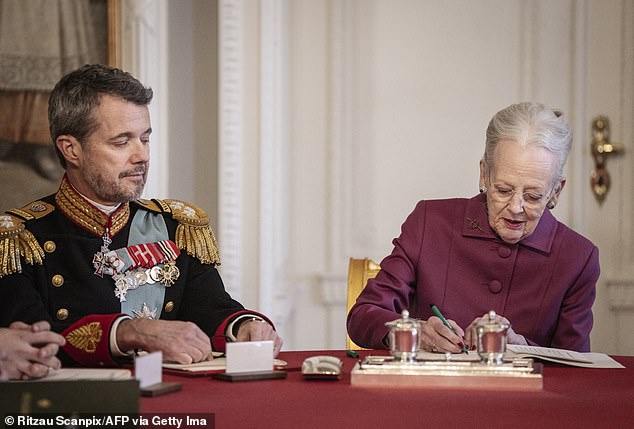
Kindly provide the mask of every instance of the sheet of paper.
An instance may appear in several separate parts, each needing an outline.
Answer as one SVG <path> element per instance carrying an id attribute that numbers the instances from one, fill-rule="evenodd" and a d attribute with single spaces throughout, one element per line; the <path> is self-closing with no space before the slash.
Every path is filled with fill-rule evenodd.
<path id="1" fill-rule="evenodd" d="M 192 372 L 197 372 L 216 371 L 220 372 L 226 370 L 226 359 L 222 357 L 190 364 L 181 364 L 170 362 L 163 362 L 163 368 L 180 370 Z"/>
<path id="2" fill-rule="evenodd" d="M 599 353 L 591 353 L 584 353 L 584 357 L 585 356 L 592 360 L 592 364 L 586 366 L 593 368 L 625 368 L 624 366 L 615 360 L 607 354 Z M 583 363 L 576 366 L 580 366 L 585 367 Z"/>
<path id="3" fill-rule="evenodd" d="M 578 367 L 597 368 L 625 368 L 621 364 L 616 361 L 606 354 L 602 353 L 582 353 L 574 351 L 554 348 L 532 346 L 514 345 L 507 345 L 507 355 L 516 355 L 536 358 L 559 363 Z"/>
<path id="4" fill-rule="evenodd" d="M 507 345 L 507 352 L 504 359 L 510 359 L 514 357 L 527 357 L 579 367 L 596 368 L 623 368 L 623 366 L 606 354 L 600 353 L 582 353 L 574 351 L 562 349 L 535 346 L 513 345 Z M 458 362 L 471 361 L 477 362 L 481 359 L 476 351 L 471 351 L 467 354 L 457 353 L 450 354 L 448 360 L 445 353 L 436 353 L 424 351 L 417 352 L 417 359 L 428 361 L 444 361 L 449 360 Z"/>
<path id="5" fill-rule="evenodd" d="M 253 341 L 251 342 L 243 342 L 227 343 L 226 348 L 226 373 L 231 374 L 235 374 L 249 372 L 261 372 L 273 370 L 273 341 Z"/>
<path id="6" fill-rule="evenodd" d="M 138 381 L 139 379 L 139 387 L 144 388 L 162 382 L 162 352 L 157 352 L 149 353 L 143 356 L 137 356 L 135 359 L 135 376 Z"/>
<path id="7" fill-rule="evenodd" d="M 80 368 L 63 368 L 56 370 L 50 370 L 47 376 L 37 381 L 55 381 L 78 380 L 123 380 L 132 378 L 132 374 L 130 370 L 126 369 L 122 369 Z"/>
<path id="8" fill-rule="evenodd" d="M 222 357 L 190 364 L 181 364 L 170 362 L 163 362 L 163 368 L 194 373 L 201 372 L 199 373 L 210 372 L 224 372 L 226 368 L 226 358 Z M 287 366 L 287 362 L 279 359 L 274 359 L 273 361 L 274 367 L 279 369 Z"/>
<path id="9" fill-rule="evenodd" d="M 545 357 L 549 357 L 557 359 L 569 360 L 589 363 L 593 362 L 579 352 L 569 350 L 553 348 L 519 345 L 511 344 L 507 346 L 508 350 L 518 354 L 523 353 L 536 354 Z"/>

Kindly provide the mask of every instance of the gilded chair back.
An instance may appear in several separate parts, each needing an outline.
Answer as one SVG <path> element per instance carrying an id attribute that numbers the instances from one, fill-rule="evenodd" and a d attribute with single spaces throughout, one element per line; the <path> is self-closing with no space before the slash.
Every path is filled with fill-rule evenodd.
<path id="1" fill-rule="evenodd" d="M 369 279 L 376 277 L 376 276 L 380 270 L 380 265 L 368 258 L 360 259 L 350 258 L 349 262 L 348 277 L 347 300 L 347 308 L 346 315 L 347 315 L 361 292 L 366 285 Z M 350 350 L 359 350 L 364 349 L 352 341 L 346 332 L 346 347 Z"/>

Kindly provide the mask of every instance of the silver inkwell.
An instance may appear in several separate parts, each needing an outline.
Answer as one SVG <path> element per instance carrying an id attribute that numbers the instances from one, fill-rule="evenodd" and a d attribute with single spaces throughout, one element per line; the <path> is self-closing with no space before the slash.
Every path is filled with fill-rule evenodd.
<path id="1" fill-rule="evenodd" d="M 388 340 L 391 355 L 397 360 L 401 362 L 414 362 L 419 348 L 419 342 L 421 330 L 421 325 L 419 321 L 410 318 L 408 309 L 404 309 L 401 313 L 401 318 L 384 324 L 389 328 Z"/>
<path id="2" fill-rule="evenodd" d="M 476 328 L 477 336 L 477 351 L 483 363 L 490 365 L 502 365 L 504 361 L 504 353 L 506 352 L 507 336 L 509 327 L 509 323 L 504 321 L 496 321 L 497 317 L 495 311 L 491 310 L 485 318 L 479 322 Z"/>

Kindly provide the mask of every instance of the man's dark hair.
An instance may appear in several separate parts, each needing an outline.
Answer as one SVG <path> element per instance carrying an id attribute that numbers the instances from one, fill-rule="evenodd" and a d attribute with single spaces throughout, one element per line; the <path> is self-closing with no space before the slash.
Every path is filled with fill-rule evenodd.
<path id="1" fill-rule="evenodd" d="M 153 98 L 153 89 L 144 87 L 142 83 L 129 73 L 114 67 L 98 64 L 91 64 L 82 67 L 65 75 L 56 85 L 50 94 L 48 109 L 49 130 L 58 156 L 63 167 L 66 168 L 66 161 L 56 145 L 57 138 L 62 135 L 69 135 L 74 137 L 83 145 L 88 137 L 94 132 L 98 125 L 94 116 L 94 108 L 100 104 L 102 95 L 111 95 L 139 105 L 148 105 Z"/>

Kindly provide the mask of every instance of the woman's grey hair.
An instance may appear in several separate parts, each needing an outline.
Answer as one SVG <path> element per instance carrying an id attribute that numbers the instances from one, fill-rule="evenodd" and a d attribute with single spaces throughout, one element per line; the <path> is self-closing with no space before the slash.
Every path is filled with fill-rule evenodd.
<path id="1" fill-rule="evenodd" d="M 514 104 L 496 113 L 491 120 L 487 128 L 485 150 L 483 158 L 486 165 L 493 166 L 495 162 L 494 153 L 497 143 L 503 140 L 510 140 L 524 146 L 542 147 L 556 155 L 558 160 L 556 174 L 559 178 L 563 178 L 563 170 L 570 150 L 572 139 L 572 133 L 570 128 L 563 118 L 561 112 L 555 111 L 546 107 L 542 104 L 529 102 Z"/>

